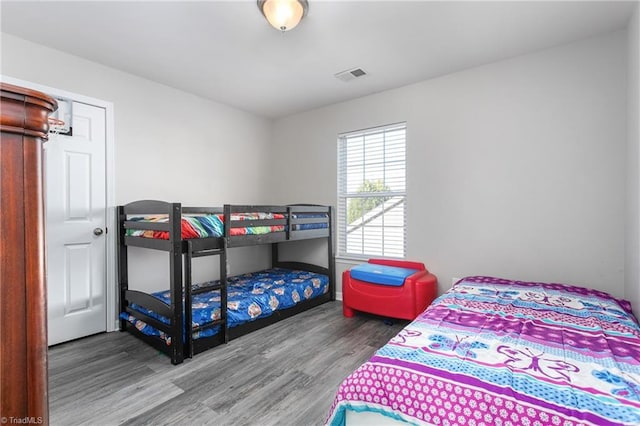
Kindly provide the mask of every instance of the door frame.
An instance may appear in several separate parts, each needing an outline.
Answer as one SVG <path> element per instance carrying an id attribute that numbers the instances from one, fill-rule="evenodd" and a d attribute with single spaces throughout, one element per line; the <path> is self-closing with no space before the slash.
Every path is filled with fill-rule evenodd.
<path id="1" fill-rule="evenodd" d="M 51 87 L 36 83 L 7 76 L 0 74 L 0 81 L 7 83 L 40 91 L 54 97 L 60 97 L 95 106 L 105 109 L 106 150 L 105 154 L 106 212 L 106 266 L 105 288 L 106 302 L 106 332 L 119 330 L 116 276 L 116 239 L 117 229 L 115 195 L 115 153 L 114 122 L 114 106 L 112 102 L 102 100 Z"/>

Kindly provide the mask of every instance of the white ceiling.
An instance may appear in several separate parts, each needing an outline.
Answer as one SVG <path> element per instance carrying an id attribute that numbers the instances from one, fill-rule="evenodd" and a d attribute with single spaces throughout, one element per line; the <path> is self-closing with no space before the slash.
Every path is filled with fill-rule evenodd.
<path id="1" fill-rule="evenodd" d="M 422 1 L 332 1 L 310 0 L 309 14 L 298 27 L 284 35 L 269 26 L 253 1 L 128 1 L 37 2 L 1 0 L 1 31 L 263 116 L 275 118 L 401 86 L 464 69 L 625 27 L 637 2 L 593 1 L 432 2 Z M 333 78 L 335 73 L 355 67 L 362 67 L 369 75 L 347 83 Z"/>

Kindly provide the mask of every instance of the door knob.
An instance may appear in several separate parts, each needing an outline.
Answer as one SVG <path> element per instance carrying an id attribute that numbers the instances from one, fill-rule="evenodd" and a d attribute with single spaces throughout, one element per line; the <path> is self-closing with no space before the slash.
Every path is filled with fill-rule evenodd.
<path id="1" fill-rule="evenodd" d="M 98 236 L 102 235 L 104 231 L 102 230 L 104 229 L 99 228 L 95 228 L 93 231 L 94 235 Z"/>

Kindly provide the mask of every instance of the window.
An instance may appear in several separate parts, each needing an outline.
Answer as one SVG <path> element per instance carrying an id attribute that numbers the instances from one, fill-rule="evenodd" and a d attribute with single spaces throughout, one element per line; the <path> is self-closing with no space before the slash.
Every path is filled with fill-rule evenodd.
<path id="1" fill-rule="evenodd" d="M 399 258 L 405 258 L 406 167 L 406 123 L 401 123 L 339 135 L 338 140 L 338 256 L 367 258 L 373 256 Z"/>

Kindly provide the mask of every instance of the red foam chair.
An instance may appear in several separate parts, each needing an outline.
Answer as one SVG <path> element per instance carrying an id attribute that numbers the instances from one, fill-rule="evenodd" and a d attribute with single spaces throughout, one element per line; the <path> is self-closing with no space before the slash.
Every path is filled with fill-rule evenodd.
<path id="1" fill-rule="evenodd" d="M 397 287 L 370 283 L 352 278 L 349 269 L 342 274 L 343 302 L 343 316 L 348 317 L 353 317 L 356 311 L 365 312 L 393 318 L 413 320 L 437 297 L 437 278 L 426 269 L 423 263 L 407 261 L 379 259 L 370 259 L 368 263 L 418 270 L 415 273 L 406 278 L 403 285 Z"/>

